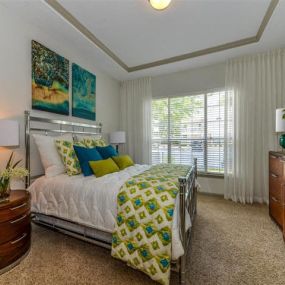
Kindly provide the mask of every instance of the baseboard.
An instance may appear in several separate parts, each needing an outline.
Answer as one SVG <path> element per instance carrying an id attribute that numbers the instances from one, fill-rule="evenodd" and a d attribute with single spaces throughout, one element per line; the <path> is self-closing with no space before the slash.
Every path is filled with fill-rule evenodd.
<path id="1" fill-rule="evenodd" d="M 211 196 L 217 197 L 224 198 L 224 194 L 214 193 L 208 192 L 204 192 L 198 191 L 199 196 L 200 195 Z"/>

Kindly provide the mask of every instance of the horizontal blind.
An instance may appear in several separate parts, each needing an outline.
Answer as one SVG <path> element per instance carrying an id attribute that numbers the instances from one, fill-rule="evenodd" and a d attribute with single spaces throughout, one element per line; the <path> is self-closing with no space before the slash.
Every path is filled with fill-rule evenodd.
<path id="1" fill-rule="evenodd" d="M 152 107 L 152 164 L 162 163 L 190 164 L 195 156 L 198 160 L 198 171 L 206 173 L 223 173 L 224 161 L 224 118 L 225 92 L 215 92 L 211 93 L 205 93 L 196 95 L 167 98 L 153 100 Z"/>
<path id="2" fill-rule="evenodd" d="M 186 96 L 169 99 L 170 121 L 170 162 L 177 164 L 191 164 L 193 157 L 198 157 L 198 167 L 200 170 L 204 170 L 204 144 L 204 95 L 203 95 Z"/>
<path id="3" fill-rule="evenodd" d="M 169 120 L 168 111 L 168 103 L 169 99 L 162 99 L 158 100 L 153 100 L 152 103 L 152 164 L 164 163 L 168 163 L 168 124 Z"/>
<path id="4" fill-rule="evenodd" d="M 225 98 L 225 92 L 216 92 L 212 93 L 206 93 L 207 99 L 207 133 L 206 131 L 207 139 L 206 137 L 207 145 L 207 172 L 212 173 L 224 173 L 224 120 Z"/>

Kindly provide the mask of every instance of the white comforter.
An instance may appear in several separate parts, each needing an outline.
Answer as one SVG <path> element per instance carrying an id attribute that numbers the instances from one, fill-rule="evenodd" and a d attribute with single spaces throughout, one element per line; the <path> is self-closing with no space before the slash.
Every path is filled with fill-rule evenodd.
<path id="1" fill-rule="evenodd" d="M 36 180 L 29 188 L 32 198 L 32 211 L 35 212 L 54 216 L 75 222 L 107 232 L 112 233 L 114 229 L 117 212 L 117 195 L 121 186 L 131 177 L 151 168 L 147 165 L 134 165 L 122 171 L 106 175 L 102 177 L 98 178 L 94 176 L 85 177 L 80 175 L 70 177 L 65 174 L 50 178 L 44 176 Z M 184 252 L 179 235 L 179 203 L 177 195 L 172 232 L 173 237 L 172 250 L 172 259 L 176 261 Z M 186 223 L 188 229 L 190 226 L 190 217 L 187 211 Z"/>

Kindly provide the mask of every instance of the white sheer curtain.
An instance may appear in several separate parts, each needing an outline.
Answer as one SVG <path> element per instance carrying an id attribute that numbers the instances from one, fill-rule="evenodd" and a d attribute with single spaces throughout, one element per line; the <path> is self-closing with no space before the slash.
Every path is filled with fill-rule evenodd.
<path id="1" fill-rule="evenodd" d="M 228 61 L 226 68 L 226 89 L 228 93 L 226 101 L 226 106 L 225 119 L 226 123 L 225 134 L 225 198 L 244 203 L 263 202 L 268 203 L 268 150 L 277 150 L 277 138 L 274 133 L 275 129 L 275 108 L 285 106 L 285 49 L 279 49 L 265 53 L 242 57 Z"/>
<path id="2" fill-rule="evenodd" d="M 149 164 L 151 163 L 151 109 L 152 99 L 151 78 L 140 78 L 142 79 L 131 80 L 122 82 L 120 87 L 121 105 L 121 129 L 125 131 L 127 136 L 126 149 L 128 154 L 133 158 L 136 163 Z"/>

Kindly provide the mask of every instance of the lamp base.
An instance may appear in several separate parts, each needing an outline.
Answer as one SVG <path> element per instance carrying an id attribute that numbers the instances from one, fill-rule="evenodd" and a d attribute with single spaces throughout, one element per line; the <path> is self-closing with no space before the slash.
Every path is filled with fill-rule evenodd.
<path id="1" fill-rule="evenodd" d="M 279 139 L 279 145 L 283 148 L 285 148 L 285 134 L 282 134 Z"/>

